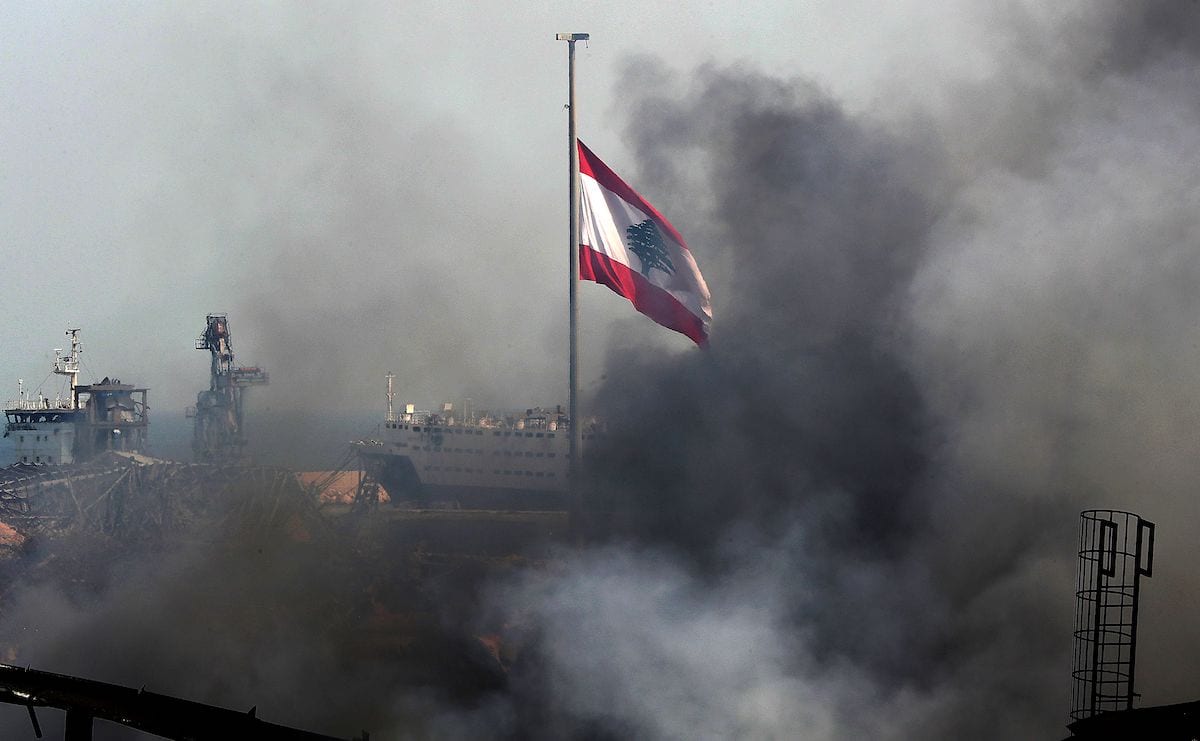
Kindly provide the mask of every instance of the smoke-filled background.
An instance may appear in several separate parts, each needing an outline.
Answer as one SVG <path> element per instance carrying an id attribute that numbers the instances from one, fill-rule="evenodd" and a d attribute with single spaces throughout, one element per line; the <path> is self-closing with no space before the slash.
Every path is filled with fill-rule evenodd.
<path id="1" fill-rule="evenodd" d="M 563 49 L 549 41 L 555 31 L 590 31 L 596 41 L 581 51 L 583 137 L 685 233 L 714 294 L 713 346 L 697 352 L 598 289 L 584 291 L 587 407 L 609 420 L 610 436 L 593 458 L 589 500 L 611 538 L 564 554 L 553 569 L 514 574 L 486 589 L 474 621 L 510 620 L 531 637 L 503 692 L 472 708 L 400 692 L 375 733 L 401 735 L 407 712 L 438 707 L 425 731 L 447 736 L 522 733 L 659 738 L 1059 738 L 1067 721 L 1077 518 L 1084 507 L 1130 509 L 1159 524 L 1155 574 L 1143 591 L 1137 686 L 1147 706 L 1199 698 L 1200 628 L 1192 616 L 1200 586 L 1192 575 L 1200 421 L 1200 328 L 1196 154 L 1200 154 L 1200 10 L 1193 2 L 962 4 L 788 4 L 683 13 L 639 4 L 574 16 L 561 6 L 490 13 L 353 6 L 5 10 L 2 202 L 7 273 L 1 374 L 33 376 L 28 356 L 82 316 L 91 366 L 153 387 L 162 408 L 181 407 L 206 380 L 204 359 L 188 349 L 206 311 L 229 310 L 239 359 L 266 364 L 274 382 L 255 403 L 286 411 L 375 407 L 386 369 L 398 372 L 402 397 L 425 402 L 464 396 L 516 406 L 561 398 L 565 141 Z M 56 592 L 26 591 L 15 614 L 31 623 L 51 605 L 56 619 L 22 661 L 59 657 L 86 636 L 153 634 L 192 606 L 175 577 L 227 568 L 223 560 L 191 554 L 157 572 L 140 567 L 89 602 L 58 605 Z M 220 637 L 213 665 L 253 665 L 246 694 L 318 699 L 306 669 L 342 667 L 353 689 L 369 683 L 300 626 L 281 643 L 192 622 Z M 153 652 L 142 661 L 44 667 L 115 678 L 167 674 Z M 332 587 L 283 563 L 262 568 L 269 581 L 319 593 Z M 333 692 L 328 711 L 292 715 L 329 732 L 343 694 Z M 231 703 L 234 690 L 200 684 L 176 690 Z M 136 598 L 148 610 L 115 609 Z"/>

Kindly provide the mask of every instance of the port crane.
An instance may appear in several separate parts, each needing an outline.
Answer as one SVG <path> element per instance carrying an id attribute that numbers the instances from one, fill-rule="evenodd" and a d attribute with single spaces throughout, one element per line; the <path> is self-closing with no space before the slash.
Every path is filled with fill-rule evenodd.
<path id="1" fill-rule="evenodd" d="M 196 407 L 189 411 L 194 418 L 193 454 L 197 462 L 212 462 L 234 460 L 243 457 L 245 444 L 243 393 L 248 387 L 269 384 L 269 374 L 261 367 L 235 366 L 228 320 L 226 314 L 209 314 L 206 318 L 206 330 L 196 341 L 195 349 L 211 351 L 210 388 L 198 394 Z"/>

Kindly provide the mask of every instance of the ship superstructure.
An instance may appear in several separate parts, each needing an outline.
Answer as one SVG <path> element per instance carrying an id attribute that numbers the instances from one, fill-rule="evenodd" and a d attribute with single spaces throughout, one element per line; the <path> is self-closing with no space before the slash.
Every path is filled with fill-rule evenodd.
<path id="1" fill-rule="evenodd" d="M 12 441 L 14 461 L 23 464 L 67 464 L 86 460 L 104 451 L 139 452 L 145 447 L 148 424 L 147 389 L 121 383 L 119 379 L 104 378 L 99 384 L 78 385 L 82 348 L 77 327 L 65 331 L 71 342 L 70 351 L 56 349 L 52 373 L 66 377 L 69 382 L 68 392 L 51 398 L 39 393 L 34 397 L 26 394 L 23 381 L 19 381 L 19 398 L 9 402 L 5 409 L 6 422 L 4 436 Z"/>
<path id="2" fill-rule="evenodd" d="M 519 414 L 496 415 L 467 413 L 458 418 L 452 404 L 443 404 L 440 412 L 420 411 L 408 403 L 400 414 L 392 410 L 389 378 L 389 410 L 377 439 L 360 441 L 355 444 L 366 472 L 384 486 L 394 502 L 438 503 L 465 507 L 551 509 L 564 507 L 569 465 L 570 421 L 561 406 L 552 409 L 530 408 Z M 583 437 L 586 441 L 596 433 L 586 428 Z"/>

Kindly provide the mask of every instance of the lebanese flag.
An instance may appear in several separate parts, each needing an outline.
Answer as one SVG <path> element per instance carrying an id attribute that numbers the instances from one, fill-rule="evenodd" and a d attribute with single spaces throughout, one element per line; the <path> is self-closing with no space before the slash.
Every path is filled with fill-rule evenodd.
<path id="1" fill-rule="evenodd" d="M 580 278 L 605 285 L 631 302 L 637 310 L 664 326 L 684 334 L 701 346 L 706 346 L 712 317 L 709 291 L 693 257 L 679 232 L 652 206 L 592 153 L 583 143 L 578 142 L 581 196 L 580 231 Z"/>

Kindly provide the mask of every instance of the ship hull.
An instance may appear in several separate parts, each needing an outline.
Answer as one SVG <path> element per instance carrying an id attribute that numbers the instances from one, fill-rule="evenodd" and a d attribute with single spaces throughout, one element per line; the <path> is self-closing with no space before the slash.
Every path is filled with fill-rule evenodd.
<path id="1" fill-rule="evenodd" d="M 365 451 L 360 448 L 360 458 L 368 474 L 385 488 L 393 504 L 423 507 L 454 507 L 468 509 L 522 510 L 561 510 L 567 507 L 565 489 L 532 488 L 468 483 L 457 481 L 427 482 L 422 480 L 412 459 L 407 456 Z"/>
<path id="2" fill-rule="evenodd" d="M 398 504 L 407 502 L 420 506 L 456 506 L 465 508 L 550 510 L 566 508 L 568 435 L 552 430 L 506 430 L 460 425 L 431 426 L 396 422 L 386 424 L 381 440 L 360 443 L 357 448 L 366 471 L 387 489 L 390 499 Z"/>

